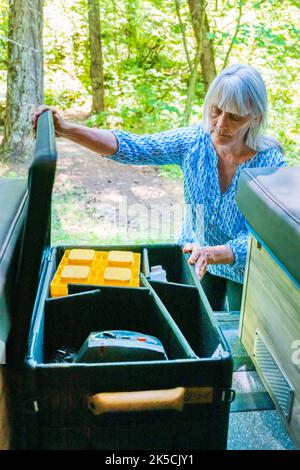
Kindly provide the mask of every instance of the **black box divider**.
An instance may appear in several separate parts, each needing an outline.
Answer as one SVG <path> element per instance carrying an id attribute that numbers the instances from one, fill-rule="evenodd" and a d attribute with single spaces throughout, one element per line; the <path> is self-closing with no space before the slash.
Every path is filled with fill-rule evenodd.
<path id="1" fill-rule="evenodd" d="M 187 340 L 191 347 L 198 357 L 210 357 L 216 350 L 220 342 L 219 335 L 222 334 L 213 316 L 208 314 L 202 301 L 199 291 L 196 287 L 174 283 L 170 283 L 155 281 L 149 281 L 143 277 L 143 282 L 145 286 L 154 291 L 161 301 L 165 306 L 175 322 L 178 326 Z"/>
<path id="2" fill-rule="evenodd" d="M 192 286 L 196 287 L 198 289 L 202 304 L 206 311 L 211 314 L 211 320 L 214 321 L 213 312 L 204 290 L 201 285 L 201 282 L 196 274 L 194 265 L 189 264 L 188 261 L 190 257 L 190 253 L 183 253 L 181 246 L 176 244 L 174 245 L 163 245 L 161 249 L 159 245 L 150 246 L 146 248 L 145 258 L 149 265 L 149 276 L 145 274 L 144 269 L 142 272 L 149 281 L 151 281 L 150 274 L 150 266 L 161 265 L 166 271 L 168 283 L 169 284 Z M 217 328 L 217 321 L 213 323 Z"/>
<path id="3" fill-rule="evenodd" d="M 116 289 L 117 291 L 120 289 L 124 290 L 124 289 L 136 292 L 143 291 L 145 291 L 149 293 L 149 288 L 147 287 L 126 287 L 102 285 L 86 284 L 79 284 L 73 283 L 75 284 L 68 284 L 68 289 L 69 295 L 71 294 L 75 294 L 82 293 L 99 289 L 102 290 L 103 288 L 105 289 L 109 289 L 113 291 Z"/>
<path id="4" fill-rule="evenodd" d="M 162 342 L 169 360 L 178 359 L 197 358 L 178 327 L 166 309 L 147 288 L 130 288 L 101 286 L 101 289 L 97 289 L 93 286 L 79 284 L 77 285 L 70 285 L 72 294 L 64 297 L 45 299 L 45 329 L 44 333 L 45 359 L 49 361 L 57 349 L 63 346 L 68 346 L 75 350 L 79 349 L 87 337 L 92 331 L 114 330 L 124 330 L 135 331 L 145 335 L 148 334 L 156 337 Z"/>
<path id="5" fill-rule="evenodd" d="M 150 276 L 150 267 L 149 262 L 148 249 L 146 248 L 143 249 L 142 262 L 142 271 L 146 277 L 147 278 L 151 277 Z"/>
<path id="6" fill-rule="evenodd" d="M 61 297 L 45 299 L 45 322 L 44 345 L 44 362 L 53 362 L 53 357 L 57 349 L 66 346 L 78 351 L 82 344 L 82 338 L 86 338 L 95 326 L 93 322 L 92 312 L 97 309 L 98 303 L 98 298 L 101 294 L 100 288 L 90 291 Z"/>

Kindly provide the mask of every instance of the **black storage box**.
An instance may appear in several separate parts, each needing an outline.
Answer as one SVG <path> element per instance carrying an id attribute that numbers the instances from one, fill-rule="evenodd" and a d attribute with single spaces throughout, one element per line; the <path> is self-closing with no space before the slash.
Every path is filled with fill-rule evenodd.
<path id="1" fill-rule="evenodd" d="M 13 332 L 16 348 L 11 350 L 12 363 L 17 364 L 26 353 L 23 394 L 20 409 L 22 416 L 22 431 L 19 435 L 19 446 L 25 448 L 52 449 L 146 449 L 226 449 L 230 402 L 234 398 L 231 388 L 232 372 L 232 358 L 225 340 L 213 317 L 211 309 L 192 266 L 187 263 L 187 257 L 178 245 L 157 245 L 81 247 L 104 251 L 127 250 L 140 253 L 142 257 L 140 287 L 115 287 L 75 284 L 69 286 L 69 296 L 49 298 L 50 283 L 65 250 L 73 247 L 60 246 L 51 248 L 49 236 L 51 192 L 54 178 L 56 157 L 54 131 L 51 113 L 47 112 L 39 117 L 35 159 L 30 171 L 30 197 L 32 202 L 26 227 L 27 237 L 23 244 L 20 269 L 26 279 L 19 292 L 24 301 L 18 312 L 18 326 Z M 168 360 L 101 363 L 56 363 L 53 359 L 56 349 L 66 345 L 78 350 L 90 332 L 102 330 L 130 330 L 157 337 L 165 348 Z M 168 273 L 168 283 L 149 280 L 149 265 L 162 264 Z M 31 321 L 27 347 L 24 328 L 28 337 L 29 318 Z"/>

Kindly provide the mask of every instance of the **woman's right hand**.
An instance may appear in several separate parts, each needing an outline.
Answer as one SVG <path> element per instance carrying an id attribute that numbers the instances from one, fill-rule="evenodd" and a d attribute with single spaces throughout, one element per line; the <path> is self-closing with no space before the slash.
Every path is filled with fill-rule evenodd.
<path id="1" fill-rule="evenodd" d="M 52 111 L 53 118 L 55 129 L 55 133 L 57 137 L 62 136 L 67 128 L 67 124 L 57 110 L 50 107 L 46 105 L 42 104 L 42 105 L 38 106 L 34 112 L 32 118 L 32 126 L 34 133 L 36 132 L 38 117 L 44 112 L 48 110 Z"/>

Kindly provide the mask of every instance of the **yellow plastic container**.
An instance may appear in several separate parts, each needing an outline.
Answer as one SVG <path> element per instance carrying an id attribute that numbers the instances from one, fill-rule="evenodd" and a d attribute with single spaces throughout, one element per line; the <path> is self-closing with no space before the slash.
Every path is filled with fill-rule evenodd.
<path id="1" fill-rule="evenodd" d="M 66 250 L 57 269 L 50 286 L 50 293 L 51 297 L 58 297 L 68 295 L 68 284 L 73 283 L 77 284 L 102 285 L 107 285 L 127 287 L 139 287 L 139 281 L 141 254 L 127 251 L 99 251 L 87 249 L 73 249 L 71 250 Z"/>

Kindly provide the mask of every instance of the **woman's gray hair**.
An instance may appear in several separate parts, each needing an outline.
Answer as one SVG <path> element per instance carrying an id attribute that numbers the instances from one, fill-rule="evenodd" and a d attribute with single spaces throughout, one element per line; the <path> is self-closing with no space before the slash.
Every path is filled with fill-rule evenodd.
<path id="1" fill-rule="evenodd" d="M 277 147 L 282 151 L 280 144 L 274 139 L 263 134 L 267 125 L 268 103 L 267 92 L 265 84 L 260 74 L 254 67 L 241 64 L 237 64 L 228 67 L 221 72 L 214 80 L 211 84 L 207 93 L 204 104 L 202 125 L 205 131 L 210 132 L 210 114 L 212 106 L 216 106 L 222 110 L 242 116 L 250 114 L 252 118 L 257 119 L 251 125 L 246 135 L 245 144 L 256 151 L 264 150 L 271 147 Z"/>

